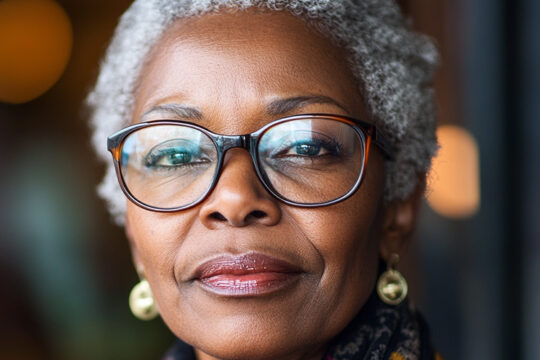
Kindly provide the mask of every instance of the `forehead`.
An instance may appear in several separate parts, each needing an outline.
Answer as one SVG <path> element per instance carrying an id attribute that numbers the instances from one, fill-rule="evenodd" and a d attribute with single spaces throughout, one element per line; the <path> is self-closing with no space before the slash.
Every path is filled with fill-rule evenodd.
<path id="1" fill-rule="evenodd" d="M 215 124 L 214 115 L 225 119 L 224 123 L 233 128 L 244 117 L 257 117 L 264 123 L 264 106 L 277 98 L 311 95 L 321 95 L 331 97 L 351 110 L 349 115 L 364 116 L 357 85 L 348 66 L 346 51 L 334 45 L 330 41 L 301 20 L 287 13 L 244 11 L 240 12 L 212 14 L 194 18 L 178 20 L 163 36 L 149 55 L 147 64 L 141 73 L 136 98 L 134 121 L 140 121 L 137 117 L 153 106 L 169 103 L 185 104 L 200 110 L 203 116 L 198 120 L 202 125 Z"/>

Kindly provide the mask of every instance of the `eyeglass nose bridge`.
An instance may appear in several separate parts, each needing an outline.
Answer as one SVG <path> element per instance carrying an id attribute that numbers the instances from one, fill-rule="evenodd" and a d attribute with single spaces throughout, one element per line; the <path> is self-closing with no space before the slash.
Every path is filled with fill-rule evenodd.
<path id="1" fill-rule="evenodd" d="M 231 149 L 236 148 L 241 148 L 246 150 L 250 155 L 257 177 L 266 190 L 271 194 L 278 199 L 282 199 L 265 181 L 257 163 L 255 151 L 256 143 L 258 138 L 258 134 L 230 135 L 214 135 L 214 140 L 218 148 L 219 157 L 216 176 L 210 187 L 200 201 L 210 194 L 215 188 L 222 174 L 222 168 L 226 152 Z M 282 200 L 286 202 L 288 200 Z"/>
<path id="2" fill-rule="evenodd" d="M 214 140 L 218 147 L 219 159 L 217 169 L 217 174 L 208 192 L 209 193 L 213 190 L 220 178 L 224 159 L 227 151 L 234 148 L 241 148 L 246 150 L 250 155 L 256 175 L 263 186 L 278 199 L 282 199 L 266 182 L 257 163 L 257 157 L 255 149 L 256 148 L 259 135 L 257 132 L 252 134 L 236 135 L 215 135 Z"/>
<path id="3" fill-rule="evenodd" d="M 244 135 L 220 135 L 215 139 L 218 146 L 223 154 L 228 150 L 234 148 L 242 148 L 246 150 L 251 153 L 251 147 L 252 143 L 250 134 L 246 134 Z"/>

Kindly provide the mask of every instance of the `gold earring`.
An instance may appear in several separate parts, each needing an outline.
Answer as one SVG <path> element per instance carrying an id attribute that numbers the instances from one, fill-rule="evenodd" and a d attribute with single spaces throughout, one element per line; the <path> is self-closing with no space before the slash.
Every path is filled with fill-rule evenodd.
<path id="1" fill-rule="evenodd" d="M 392 305 L 398 305 L 406 298 L 408 291 L 408 286 L 406 281 L 399 271 L 396 270 L 395 267 L 399 261 L 399 254 L 393 253 L 387 263 L 388 268 L 379 278 L 377 284 L 377 292 L 381 300 L 387 304 Z"/>
<path id="2" fill-rule="evenodd" d="M 150 320 L 155 318 L 159 313 L 158 309 L 156 304 L 149 284 L 146 279 L 142 279 L 138 284 L 136 284 L 130 293 L 129 298 L 129 305 L 132 312 L 134 316 L 141 320 Z"/>

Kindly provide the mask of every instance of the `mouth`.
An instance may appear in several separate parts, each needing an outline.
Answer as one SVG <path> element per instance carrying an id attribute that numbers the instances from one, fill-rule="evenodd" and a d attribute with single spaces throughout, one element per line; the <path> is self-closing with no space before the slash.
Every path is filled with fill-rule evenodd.
<path id="1" fill-rule="evenodd" d="M 303 271 L 299 267 L 289 263 L 289 262 L 258 253 L 249 253 L 241 255 L 226 255 L 215 258 L 208 261 L 199 266 L 196 270 L 194 280 L 198 282 L 208 291 L 216 295 L 231 297 L 247 297 L 265 295 L 278 291 L 292 285 L 299 278 Z"/>

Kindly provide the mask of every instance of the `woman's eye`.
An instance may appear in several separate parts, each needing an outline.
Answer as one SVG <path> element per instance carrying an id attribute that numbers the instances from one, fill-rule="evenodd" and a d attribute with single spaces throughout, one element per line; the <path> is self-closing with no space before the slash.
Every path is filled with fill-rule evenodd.
<path id="1" fill-rule="evenodd" d="M 201 148 L 190 142 L 176 139 L 178 140 L 168 141 L 156 146 L 150 150 L 144 158 L 144 164 L 149 169 L 169 169 L 169 170 L 189 167 L 202 164 L 210 161 Z"/>
<path id="2" fill-rule="evenodd" d="M 300 143 L 290 148 L 286 155 L 312 156 L 318 156 L 323 155 L 328 152 L 326 149 L 322 148 L 320 144 L 312 143 Z"/>
<path id="3" fill-rule="evenodd" d="M 156 161 L 156 165 L 163 166 L 171 166 L 182 165 L 190 163 L 192 156 L 189 152 L 173 150 L 163 155 Z"/>
<path id="4" fill-rule="evenodd" d="M 336 144 L 329 143 L 321 141 L 311 140 L 297 141 L 292 144 L 285 146 L 283 146 L 275 152 L 275 157 L 284 157 L 282 158 L 292 157 L 313 158 L 322 157 L 326 155 L 338 155 L 338 149 Z"/>
<path id="5" fill-rule="evenodd" d="M 191 152 L 181 149 L 161 149 L 150 152 L 146 157 L 145 162 L 147 167 L 176 167 L 190 164 L 192 161 L 194 156 Z"/>

